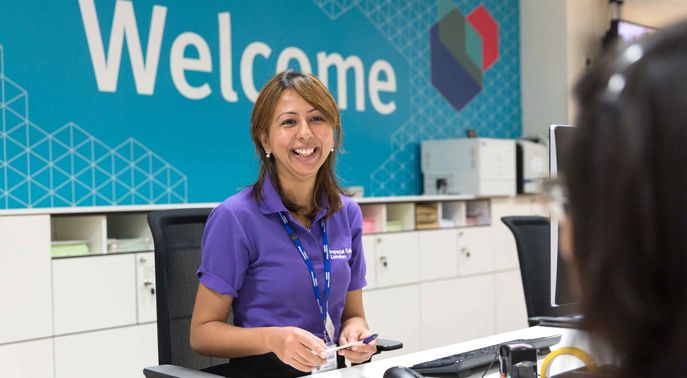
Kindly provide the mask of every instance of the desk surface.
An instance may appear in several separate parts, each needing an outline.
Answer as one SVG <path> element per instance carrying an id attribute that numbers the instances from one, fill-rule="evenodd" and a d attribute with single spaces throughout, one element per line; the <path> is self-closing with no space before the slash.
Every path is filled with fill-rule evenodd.
<path id="1" fill-rule="evenodd" d="M 559 334 L 563 336 L 560 343 L 551 347 L 552 350 L 567 346 L 576 346 L 589 351 L 590 342 L 589 337 L 586 333 L 572 329 L 535 326 L 479 339 L 472 340 L 451 345 L 427 350 L 372 362 L 348 368 L 313 375 L 313 377 L 324 378 L 352 378 L 369 377 L 380 378 L 388 368 L 395 366 L 411 366 L 418 363 L 491 345 L 516 339 L 528 339 L 549 336 Z M 552 373 L 570 370 L 582 366 L 581 362 L 573 358 L 563 357 L 553 363 L 550 370 Z M 499 377 L 497 362 L 486 377 Z M 483 370 L 472 376 L 479 377 L 483 374 Z M 608 358 L 604 358 L 602 362 L 607 362 Z"/>

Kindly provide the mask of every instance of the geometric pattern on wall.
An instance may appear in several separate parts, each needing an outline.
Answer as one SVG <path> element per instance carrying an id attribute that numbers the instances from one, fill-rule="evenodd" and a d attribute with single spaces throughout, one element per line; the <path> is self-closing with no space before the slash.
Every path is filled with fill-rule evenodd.
<path id="1" fill-rule="evenodd" d="M 188 198 L 187 176 L 135 139 L 130 138 L 115 147 L 110 147 L 87 132 L 77 124 L 71 122 L 49 133 L 29 120 L 29 93 L 5 74 L 3 48 L 0 44 L 0 107 L 2 115 L 0 167 L 0 208 L 66 207 L 174 203 L 186 203 Z"/>
<path id="2" fill-rule="evenodd" d="M 467 129 L 474 129 L 479 137 L 514 138 L 521 136 L 522 124 L 520 100 L 519 11 L 518 0 L 458 0 L 452 2 L 462 14 L 468 14 L 482 6 L 486 7 L 493 18 L 498 21 L 498 62 L 488 67 L 490 72 L 482 77 L 482 92 L 457 112 L 451 104 L 431 83 L 430 43 L 430 29 L 435 23 L 445 2 L 432 0 L 397 1 L 385 0 L 313 0 L 330 19 L 334 19 L 351 10 L 359 10 L 405 59 L 409 67 L 409 86 L 410 98 L 409 119 L 397 128 L 390 137 L 391 154 L 371 175 L 371 188 L 364 195 L 378 196 L 418 194 L 422 192 L 419 143 L 423 140 L 465 137 Z"/>

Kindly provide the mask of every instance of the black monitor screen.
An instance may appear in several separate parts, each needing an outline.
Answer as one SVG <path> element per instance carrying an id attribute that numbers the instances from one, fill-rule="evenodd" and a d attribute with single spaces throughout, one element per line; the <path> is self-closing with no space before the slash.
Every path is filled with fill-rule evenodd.
<path id="1" fill-rule="evenodd" d="M 553 306 L 559 306 L 573 303 L 574 299 L 568 283 L 567 272 L 564 259 L 560 257 L 558 245 L 558 234 L 559 228 L 557 220 L 551 216 L 551 230 L 550 234 L 551 242 L 551 300 Z M 570 142 L 574 128 L 566 125 L 552 125 L 550 129 L 550 171 L 551 177 L 556 177 L 564 166 L 567 161 L 567 146 Z"/>

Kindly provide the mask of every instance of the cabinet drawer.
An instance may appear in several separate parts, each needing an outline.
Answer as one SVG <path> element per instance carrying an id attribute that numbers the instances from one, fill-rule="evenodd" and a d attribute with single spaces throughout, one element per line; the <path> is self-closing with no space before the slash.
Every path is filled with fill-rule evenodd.
<path id="1" fill-rule="evenodd" d="M 418 284 L 398 287 L 372 290 L 363 293 L 363 300 L 366 316 L 370 329 L 377 332 L 385 338 L 402 341 L 404 345 L 402 349 L 395 351 L 382 353 L 374 358 L 376 360 L 415 352 L 420 350 L 420 334 L 422 330 L 420 322 L 420 301 Z"/>
<path id="2" fill-rule="evenodd" d="M 420 278 L 422 281 L 442 278 L 455 277 L 458 273 L 458 231 L 454 229 L 449 230 L 422 231 L 419 235 L 420 261 Z"/>
<path id="3" fill-rule="evenodd" d="M 420 285 L 422 330 L 422 349 L 435 347 L 492 335 L 494 331 L 494 291 L 492 277 L 488 275 L 478 275 L 480 276 L 467 277 L 421 283 Z"/>
<path id="4" fill-rule="evenodd" d="M 55 345 L 55 378 L 90 378 L 95 376 L 102 378 L 142 377 L 142 369 L 147 366 L 157 365 L 156 324 L 142 325 L 56 337 L 54 341 Z"/>
<path id="5" fill-rule="evenodd" d="M 63 334 L 126 325 L 132 325 L 136 323 L 136 290 L 135 257 L 134 253 L 124 255 L 109 255 L 59 259 L 53 260 L 54 325 L 56 334 Z"/>
<path id="6" fill-rule="evenodd" d="M 155 275 L 154 252 L 148 252 L 146 253 L 139 253 L 135 255 L 136 263 L 136 278 L 137 302 L 137 307 L 138 323 L 152 322 L 156 321 L 156 286 Z"/>
<path id="7" fill-rule="evenodd" d="M 50 221 L 48 215 L 24 215 L 20 216 L 0 216 L 0 302 L 2 306 L 0 313 L 0 343 L 4 343 L 51 336 L 52 330 L 50 243 Z"/>
<path id="8" fill-rule="evenodd" d="M 375 240 L 375 236 L 371 235 L 367 235 L 362 237 L 362 241 L 363 249 L 365 257 L 366 269 L 366 276 L 367 286 L 364 288 L 367 290 L 372 289 L 376 287 L 376 263 Z"/>
<path id="9" fill-rule="evenodd" d="M 9 344 L 0 346 L 0 376 L 5 377 L 38 378 L 44 378 L 53 377 L 53 339 L 43 339 L 39 340 Z"/>
<path id="10" fill-rule="evenodd" d="M 459 252 L 458 263 L 458 270 L 460 275 L 463 275 L 489 272 L 493 270 L 493 240 L 492 229 L 489 227 L 473 227 L 458 230 L 458 248 Z"/>
<path id="11" fill-rule="evenodd" d="M 418 240 L 417 232 L 406 232 L 375 236 L 376 268 L 376 281 L 377 287 L 381 287 L 418 282 L 419 278 L 419 263 Z"/>

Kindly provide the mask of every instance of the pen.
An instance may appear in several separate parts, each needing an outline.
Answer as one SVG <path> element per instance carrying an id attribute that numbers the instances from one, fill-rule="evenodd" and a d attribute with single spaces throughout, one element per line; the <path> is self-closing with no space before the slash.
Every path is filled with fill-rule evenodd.
<path id="1" fill-rule="evenodd" d="M 349 348 L 356 345 L 367 344 L 368 344 L 374 340 L 378 337 L 378 334 L 373 334 L 361 340 L 360 340 L 348 343 L 340 346 L 327 349 L 326 352 L 327 354 L 338 351 L 339 350 Z"/>

